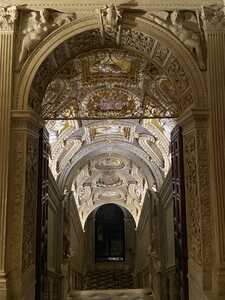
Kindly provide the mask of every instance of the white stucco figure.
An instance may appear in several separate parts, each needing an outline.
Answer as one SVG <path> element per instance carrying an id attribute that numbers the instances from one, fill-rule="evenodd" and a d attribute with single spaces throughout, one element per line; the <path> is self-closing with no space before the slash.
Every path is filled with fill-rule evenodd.
<path id="1" fill-rule="evenodd" d="M 169 26 L 169 28 L 190 50 L 196 54 L 199 64 L 200 68 L 204 68 L 205 64 L 204 63 L 202 49 L 201 40 L 199 35 L 193 31 L 185 28 L 183 25 L 182 21 L 178 22 L 179 11 L 175 10 L 170 14 L 171 24 L 173 25 Z"/>
<path id="2" fill-rule="evenodd" d="M 23 36 L 21 47 L 21 51 L 19 57 L 19 61 L 20 63 L 24 61 L 29 52 L 33 50 L 37 44 L 46 34 L 46 33 L 50 28 L 49 29 L 49 24 L 47 22 L 47 11 L 48 10 L 44 9 L 40 11 L 31 11 L 28 18 L 27 23 L 27 28 L 22 31 L 24 38 Z"/>
<path id="3" fill-rule="evenodd" d="M 100 22 L 101 28 L 100 28 L 102 40 L 104 44 L 105 37 L 104 35 L 106 30 L 109 29 L 112 31 L 114 31 L 116 34 L 116 43 L 119 44 L 121 31 L 121 25 L 122 15 L 117 7 L 113 4 L 108 4 L 110 5 L 107 5 L 103 8 L 99 10 L 100 18 Z"/>
<path id="4" fill-rule="evenodd" d="M 23 63 L 26 58 L 31 51 L 35 48 L 40 41 L 52 31 L 63 25 L 70 23 L 75 18 L 75 14 L 71 13 L 71 14 L 59 12 L 51 9 L 43 9 L 39 11 L 30 11 L 27 21 L 25 25 L 25 29 L 22 32 L 23 36 L 21 45 L 21 49 L 19 57 L 19 64 Z"/>

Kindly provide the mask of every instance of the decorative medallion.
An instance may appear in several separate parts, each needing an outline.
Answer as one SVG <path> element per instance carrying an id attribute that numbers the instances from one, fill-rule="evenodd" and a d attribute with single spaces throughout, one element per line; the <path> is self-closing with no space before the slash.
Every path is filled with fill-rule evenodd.
<path id="1" fill-rule="evenodd" d="M 139 98 L 127 91 L 119 89 L 102 89 L 90 94 L 82 103 L 82 110 L 81 112 L 84 117 L 93 118 L 122 118 L 137 117 L 137 118 L 141 116 L 141 103 Z"/>

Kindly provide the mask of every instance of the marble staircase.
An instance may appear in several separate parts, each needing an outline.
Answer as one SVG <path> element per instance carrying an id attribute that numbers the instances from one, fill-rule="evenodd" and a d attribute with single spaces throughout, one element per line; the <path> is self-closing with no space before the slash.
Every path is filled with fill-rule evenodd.
<path id="1" fill-rule="evenodd" d="M 111 290 L 96 290 L 76 291 L 72 292 L 71 295 L 70 300 L 153 300 L 152 294 L 150 290 L 146 289 L 115 289 Z"/>
<path id="2" fill-rule="evenodd" d="M 100 270 L 96 270 L 92 272 L 88 272 L 84 278 L 85 283 L 83 287 L 84 290 L 99 290 L 118 289 L 133 289 L 134 287 L 133 277 L 130 271 L 128 270 L 120 269 L 122 270 L 109 270 L 104 269 Z"/>

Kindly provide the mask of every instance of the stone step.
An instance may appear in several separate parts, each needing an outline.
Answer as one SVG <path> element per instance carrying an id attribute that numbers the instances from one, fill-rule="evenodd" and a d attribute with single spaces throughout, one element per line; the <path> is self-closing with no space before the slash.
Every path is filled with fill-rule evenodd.
<path id="1" fill-rule="evenodd" d="M 85 281 L 84 288 L 86 290 L 95 290 L 122 289 L 132 289 L 134 286 L 132 274 L 128 271 L 120 270 L 103 270 L 99 271 L 89 272 L 84 278 L 84 283 Z"/>
<path id="2" fill-rule="evenodd" d="M 95 290 L 87 291 L 89 290 L 83 291 L 75 291 L 71 293 L 71 297 L 70 300 L 153 300 L 152 294 L 150 290 L 146 289 L 119 289 L 117 290 L 113 289 L 115 290 Z"/>

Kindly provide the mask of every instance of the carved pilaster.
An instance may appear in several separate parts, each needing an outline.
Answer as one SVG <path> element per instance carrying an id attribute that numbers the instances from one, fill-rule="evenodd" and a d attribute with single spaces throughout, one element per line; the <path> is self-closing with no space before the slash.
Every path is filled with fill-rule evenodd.
<path id="1" fill-rule="evenodd" d="M 10 7 L 6 9 L 0 7 L 0 242 L 0 298 L 5 300 L 6 294 L 6 284 L 5 275 L 6 269 L 5 265 L 6 239 L 6 216 L 8 193 L 8 177 L 9 145 L 10 123 L 11 96 L 12 84 L 12 69 L 13 47 L 13 26 L 16 16 L 16 12 L 15 8 Z"/>
<path id="2" fill-rule="evenodd" d="M 13 112 L 12 120 L 10 156 L 9 181 L 10 186 L 9 193 L 9 200 L 7 212 L 7 261 L 8 283 L 8 292 L 10 299 L 34 299 L 35 273 L 35 243 L 36 231 L 35 222 L 37 194 L 37 181 L 38 139 L 39 121 L 37 117 L 30 112 Z"/>
<path id="3" fill-rule="evenodd" d="M 214 205 L 213 204 L 216 226 L 216 254 L 218 269 L 214 271 L 218 274 L 217 282 L 218 292 L 218 296 L 221 295 L 225 296 L 225 186 L 224 182 L 225 174 L 225 127 L 225 21 L 224 10 L 223 12 L 223 31 L 221 26 L 212 28 L 207 32 L 208 46 L 208 68 L 209 70 L 208 75 L 209 99 L 212 113 L 211 114 L 211 141 L 210 145 L 212 165 L 211 181 L 213 186 L 213 191 Z"/>
<path id="4" fill-rule="evenodd" d="M 186 199 L 187 221 L 188 243 L 188 270 L 190 299 L 202 299 L 204 294 L 212 289 L 212 235 L 213 235 L 210 191 L 209 180 L 209 148 L 207 112 L 197 112 L 193 111 L 186 115 L 186 118 L 180 122 L 183 128 L 184 160 L 185 189 Z"/>

